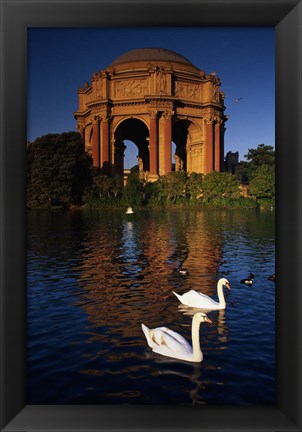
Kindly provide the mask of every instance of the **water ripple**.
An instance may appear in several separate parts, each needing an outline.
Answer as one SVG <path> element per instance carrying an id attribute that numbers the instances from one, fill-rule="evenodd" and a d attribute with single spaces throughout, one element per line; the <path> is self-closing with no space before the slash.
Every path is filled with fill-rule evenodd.
<path id="1" fill-rule="evenodd" d="M 251 212 L 207 212 L 178 210 L 169 212 L 149 211 L 136 212 L 130 222 L 121 211 L 66 214 L 28 214 L 28 347 L 29 403 L 50 404 L 168 404 L 189 404 L 193 405 L 234 403 L 242 405 L 274 403 L 275 394 L 275 284 L 266 278 L 275 272 L 274 215 Z M 182 293 L 193 288 L 217 299 L 216 282 L 222 276 L 227 277 L 231 284 L 231 291 L 226 293 L 227 310 L 208 312 L 213 324 L 202 326 L 200 334 L 204 360 L 200 365 L 182 362 L 156 355 L 149 349 L 141 329 L 142 321 L 151 328 L 166 325 L 191 341 L 191 321 L 194 311 L 182 307 L 171 291 Z M 248 287 L 239 283 L 250 271 L 256 275 L 253 287 Z M 181 265 L 190 271 L 187 276 L 180 276 L 176 270 Z"/>

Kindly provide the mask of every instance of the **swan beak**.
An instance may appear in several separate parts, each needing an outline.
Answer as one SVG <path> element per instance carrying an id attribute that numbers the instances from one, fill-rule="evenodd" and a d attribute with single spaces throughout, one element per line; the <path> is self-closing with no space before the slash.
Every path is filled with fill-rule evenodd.
<path id="1" fill-rule="evenodd" d="M 212 320 L 207 317 L 205 317 L 205 321 L 212 324 Z"/>
<path id="2" fill-rule="evenodd" d="M 230 290 L 231 288 L 230 283 L 228 282 L 224 285 Z"/>

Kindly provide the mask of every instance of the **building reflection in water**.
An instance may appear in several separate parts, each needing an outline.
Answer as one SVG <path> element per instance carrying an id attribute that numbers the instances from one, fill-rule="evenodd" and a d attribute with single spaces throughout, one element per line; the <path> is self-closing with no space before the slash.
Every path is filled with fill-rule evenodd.
<path id="1" fill-rule="evenodd" d="M 79 281 L 84 291 L 85 301 L 82 296 L 79 302 L 96 326 L 108 318 L 117 319 L 117 313 L 127 315 L 130 322 L 134 323 L 144 315 L 142 308 L 147 305 L 152 307 L 152 313 L 148 312 L 148 317 L 152 319 L 151 325 L 156 324 L 159 316 L 166 318 L 170 322 L 168 306 L 174 311 L 178 304 L 172 293 L 176 288 L 180 294 L 190 289 L 199 290 L 210 296 L 216 296 L 216 282 L 218 278 L 217 274 L 221 260 L 222 241 L 216 224 L 205 223 L 203 212 L 189 213 L 172 212 L 163 216 L 159 215 L 158 221 L 155 217 L 148 219 L 148 215 L 144 214 L 139 217 L 137 214 L 122 218 L 110 229 L 106 228 L 105 224 L 99 226 L 99 231 L 93 229 L 91 238 L 85 243 L 86 249 L 82 254 Z M 181 263 L 189 270 L 189 277 L 183 278 L 174 272 Z"/>
<path id="2" fill-rule="evenodd" d="M 92 231 L 93 235 L 86 241 L 81 263 L 79 281 L 84 293 L 76 300 L 76 305 L 84 309 L 91 324 L 90 330 L 87 334 L 88 342 L 98 342 L 101 349 L 92 353 L 87 349 L 87 357 L 105 356 L 109 362 L 118 362 L 138 355 L 139 349 L 145 348 L 145 340 L 141 328 L 141 321 L 152 328 L 163 325 L 168 326 L 181 333 L 190 341 L 190 328 L 184 327 L 184 323 L 190 325 L 190 321 L 179 315 L 178 302 L 171 291 L 176 289 L 181 293 L 189 289 L 200 290 L 209 295 L 215 295 L 218 265 L 221 259 L 221 238 L 215 224 L 211 225 L 205 222 L 203 213 L 172 212 L 148 219 L 148 214 L 140 215 L 136 213 L 130 216 L 124 215 L 112 225 L 101 224 Z M 182 263 L 189 271 L 189 277 L 183 278 L 174 271 Z M 196 378 L 196 372 L 189 374 L 190 379 Z M 135 366 L 129 363 L 127 367 L 136 371 Z M 223 328 L 223 319 L 220 326 Z"/>

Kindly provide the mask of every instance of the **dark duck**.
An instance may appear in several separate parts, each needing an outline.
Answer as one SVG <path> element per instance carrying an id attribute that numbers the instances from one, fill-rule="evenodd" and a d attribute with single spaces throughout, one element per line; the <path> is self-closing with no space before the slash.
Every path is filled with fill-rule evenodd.
<path id="1" fill-rule="evenodd" d="M 277 281 L 276 280 L 276 277 L 274 273 L 273 275 L 269 276 L 268 279 L 269 280 L 273 282 Z"/>
<path id="2" fill-rule="evenodd" d="M 246 278 L 241 280 L 240 283 L 251 286 L 253 284 L 255 276 L 253 275 L 255 274 L 250 273 L 248 277 Z"/>

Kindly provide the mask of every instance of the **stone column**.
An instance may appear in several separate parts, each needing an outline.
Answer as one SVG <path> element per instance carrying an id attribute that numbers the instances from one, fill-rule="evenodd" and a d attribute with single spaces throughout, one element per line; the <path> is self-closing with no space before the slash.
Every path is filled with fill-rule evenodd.
<path id="1" fill-rule="evenodd" d="M 212 171 L 213 171 L 214 167 L 213 160 L 214 153 L 213 144 L 213 140 L 214 136 L 213 131 L 213 121 L 211 120 L 206 120 L 206 135 L 205 156 L 205 174 L 207 174 Z"/>
<path id="2" fill-rule="evenodd" d="M 99 124 L 99 119 L 100 118 L 96 117 L 93 119 L 92 132 L 92 148 L 93 166 L 100 168 L 100 143 Z"/>
<path id="3" fill-rule="evenodd" d="M 158 133 L 157 114 L 157 110 L 153 110 L 149 112 L 150 120 L 150 144 L 149 148 L 150 152 L 150 174 L 151 176 L 158 175 Z"/>
<path id="4" fill-rule="evenodd" d="M 124 152 L 126 148 L 123 141 L 114 141 L 116 142 L 112 142 L 112 148 L 114 148 L 114 172 L 111 173 L 114 174 L 121 176 L 122 178 L 124 174 Z"/>
<path id="5" fill-rule="evenodd" d="M 215 124 L 215 133 L 214 142 L 215 140 L 214 149 L 214 169 L 219 172 L 221 169 L 221 158 L 220 154 L 221 150 L 221 122 L 219 119 Z"/>
<path id="6" fill-rule="evenodd" d="M 165 174 L 171 173 L 172 169 L 172 165 L 171 161 L 172 155 L 172 117 L 173 113 L 168 111 L 164 113 L 164 120 L 165 118 L 164 127 L 164 131 L 165 141 L 164 139 L 165 147 Z"/>
<path id="7" fill-rule="evenodd" d="M 221 134 L 220 145 L 220 167 L 221 171 L 225 171 L 224 154 L 224 137 L 226 128 L 223 121 L 222 121 L 220 130 Z"/>
<path id="8" fill-rule="evenodd" d="M 101 166 L 103 174 L 109 175 L 110 173 L 110 151 L 109 130 L 109 117 L 106 113 L 105 115 L 102 115 L 101 128 L 101 135 L 102 149 L 101 162 Z"/>

